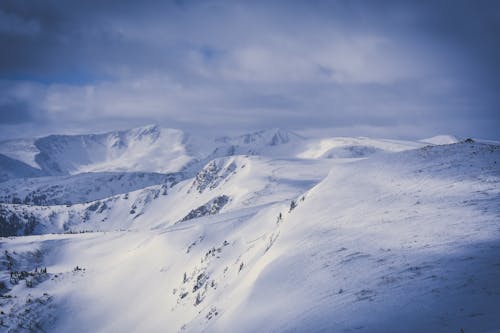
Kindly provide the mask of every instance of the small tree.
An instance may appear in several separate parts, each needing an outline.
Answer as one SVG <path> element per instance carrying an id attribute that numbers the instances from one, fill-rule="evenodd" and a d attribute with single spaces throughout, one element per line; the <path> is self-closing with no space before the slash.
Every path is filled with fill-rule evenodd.
<path id="1" fill-rule="evenodd" d="M 203 296 L 202 298 L 201 293 L 198 293 L 196 297 L 194 305 L 196 306 L 200 304 L 203 300 Z"/>

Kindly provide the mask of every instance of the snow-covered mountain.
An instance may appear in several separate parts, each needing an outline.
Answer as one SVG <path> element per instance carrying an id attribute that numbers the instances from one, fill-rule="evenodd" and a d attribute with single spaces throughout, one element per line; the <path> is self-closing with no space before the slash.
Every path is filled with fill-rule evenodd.
<path id="1" fill-rule="evenodd" d="M 11 179 L 20 178 L 39 177 L 45 174 L 40 170 L 24 163 L 18 160 L 14 159 L 0 153 L 0 183 L 7 180 Z"/>
<path id="2" fill-rule="evenodd" d="M 216 138 L 215 141 L 217 146 L 211 155 L 216 156 L 240 155 L 244 154 L 248 155 L 281 156 L 292 156 L 303 147 L 305 140 L 303 137 L 290 131 L 286 131 L 278 129 L 272 129 L 268 130 L 263 130 L 232 137 L 227 136 Z"/>
<path id="3" fill-rule="evenodd" d="M 138 129 L 94 135 L 50 136 L 42 139 L 0 142 L 0 151 L 8 160 L 40 172 L 31 174 L 18 166 L 7 170 L 20 170 L 13 177 L 39 177 L 14 179 L 0 183 L 0 234 L 22 236 L 0 238 L 0 326 L 7 331 L 94 332 L 456 332 L 498 332 L 500 328 L 500 271 L 498 265 L 500 245 L 500 144 L 442 136 L 416 141 L 357 138 L 306 137 L 278 129 L 260 131 L 233 137 L 207 138 L 175 130 L 149 126 Z"/>
<path id="4" fill-rule="evenodd" d="M 61 184 L 54 185 L 44 192 L 46 183 L 41 183 L 25 196 L 25 200 L 39 200 L 43 193 L 47 193 L 40 204 L 0 204 L 0 218 L 4 218 L 0 231 L 0 236 L 19 235 L 26 233 L 25 225 L 29 225 L 30 234 L 40 234 L 52 232 L 78 232 L 83 230 L 106 231 L 121 229 L 139 229 L 164 227 L 188 220 L 188 216 L 200 217 L 200 211 L 204 211 L 204 207 L 213 208 L 214 201 L 219 207 L 216 213 L 247 209 L 252 209 L 295 197 L 323 179 L 328 174 L 333 162 L 329 160 L 274 160 L 258 156 L 232 156 L 213 160 L 201 169 L 194 177 L 183 180 L 183 174 L 157 175 L 153 180 L 160 178 L 161 184 L 89 202 L 81 199 L 82 204 L 48 206 L 49 200 L 62 200 L 73 197 L 74 203 L 82 196 L 86 197 L 117 189 L 112 182 L 109 187 L 102 184 L 99 192 L 90 186 L 101 182 L 87 184 L 85 179 L 101 180 L 115 179 L 116 175 L 87 174 L 69 177 L 72 183 L 68 186 L 68 180 L 61 177 Z M 76 192 L 81 181 L 81 189 L 89 188 L 84 194 Z M 24 185 L 29 189 L 32 179 L 28 179 Z M 21 188 L 19 198 L 24 195 Z M 220 205 L 222 197 L 225 205 Z M 11 180 L 3 184 L 12 184 Z M 142 183 L 146 180 L 141 177 Z M 44 181 L 48 178 L 39 178 Z"/>
<path id="5" fill-rule="evenodd" d="M 0 180 L 26 177 L 72 175 L 91 172 L 142 172 L 169 173 L 183 171 L 195 172 L 201 167 L 214 158 L 237 155 L 254 155 L 278 157 L 317 158 L 338 158 L 363 157 L 379 151 L 399 151 L 423 146 L 430 142 L 419 142 L 371 139 L 365 138 L 305 138 L 293 132 L 276 129 L 264 130 L 231 137 L 226 136 L 209 138 L 175 129 L 161 128 L 155 124 L 124 131 L 118 131 L 101 134 L 73 135 L 55 135 L 34 139 L 11 140 L 0 142 L 0 167 L 0 171 L 5 175 Z"/>
<path id="6" fill-rule="evenodd" d="M 86 172 L 98 172 L 102 171 L 115 172 L 131 171 L 148 172 L 175 172 L 183 168 L 191 159 L 183 144 L 184 134 L 181 130 L 167 129 L 161 129 L 157 126 L 152 125 L 124 131 L 119 131 L 100 134 L 78 135 L 52 135 L 36 139 L 30 143 L 26 140 L 10 140 L 0 144 L 0 152 L 12 158 L 17 158 L 33 167 L 38 168 L 49 175 L 65 175 Z"/>

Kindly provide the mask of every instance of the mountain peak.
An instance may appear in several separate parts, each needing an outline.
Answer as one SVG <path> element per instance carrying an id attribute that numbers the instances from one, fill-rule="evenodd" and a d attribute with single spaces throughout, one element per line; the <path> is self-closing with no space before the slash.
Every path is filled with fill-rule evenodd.
<path id="1" fill-rule="evenodd" d="M 149 140 L 154 141 L 156 140 L 160 137 L 161 133 L 161 128 L 157 125 L 151 124 L 153 125 L 150 125 L 139 127 L 129 130 L 126 132 L 129 139 L 134 140 L 138 140 L 151 139 Z"/>
<path id="2" fill-rule="evenodd" d="M 274 146 L 287 143 L 296 139 L 302 139 L 302 137 L 297 134 L 293 132 L 277 128 L 270 128 L 248 133 L 233 137 L 229 137 L 227 136 L 216 139 L 217 142 L 227 143 L 235 145 L 243 145 L 258 144 L 268 146 Z"/>

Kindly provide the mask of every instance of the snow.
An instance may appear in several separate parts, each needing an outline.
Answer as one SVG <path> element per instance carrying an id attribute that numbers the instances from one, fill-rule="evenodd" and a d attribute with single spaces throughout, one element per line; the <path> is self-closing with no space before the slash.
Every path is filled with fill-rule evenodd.
<path id="1" fill-rule="evenodd" d="M 13 159 L 5 155 L 0 154 L 0 183 L 7 180 L 15 178 L 28 177 L 34 177 L 41 176 L 44 174 L 40 170 L 32 167 L 18 160 Z"/>
<path id="2" fill-rule="evenodd" d="M 41 152 L 36 158 L 37 163 L 53 175 L 64 174 L 74 174 L 85 172 L 113 171 L 118 172 L 128 171 L 161 172 L 165 173 L 178 171 L 192 159 L 186 153 L 182 144 L 183 132 L 178 130 L 170 129 L 161 129 L 156 126 L 152 125 L 125 131 L 114 132 L 97 135 L 53 136 L 38 139 L 35 144 Z"/>
<path id="3" fill-rule="evenodd" d="M 13 159 L 17 160 L 26 164 L 34 168 L 39 168 L 38 164 L 35 161 L 35 157 L 39 152 L 38 148 L 34 145 L 35 139 L 18 139 L 14 140 L 8 140 L 0 142 L 0 153 Z"/>
<path id="4" fill-rule="evenodd" d="M 499 271 L 495 264 L 500 248 L 498 222 L 500 197 L 498 160 L 500 147 L 459 145 L 435 149 L 423 149 L 335 167 L 326 179 L 306 194 L 305 198 L 285 221 L 279 238 L 267 257 L 262 258 L 256 273 L 249 277 L 239 302 L 231 305 L 232 313 L 218 321 L 212 331 L 223 331 L 244 327 L 243 331 L 286 331 L 294 329 L 300 331 L 459 331 L 462 326 L 467 331 L 487 331 L 500 328 Z M 483 181 L 477 178 L 480 170 Z"/>
<path id="5" fill-rule="evenodd" d="M 0 161 L 0 181 L 18 178 L 40 176 L 59 176 L 76 175 L 81 173 L 124 172 L 171 173 L 181 171 L 191 174 L 196 173 L 201 167 L 215 158 L 237 155 L 250 155 L 271 157 L 316 159 L 321 158 L 358 158 L 385 151 L 398 151 L 417 148 L 423 146 L 425 142 L 362 138 L 340 138 L 318 137 L 308 138 L 292 132 L 279 129 L 268 129 L 232 137 L 226 136 L 216 138 L 206 137 L 194 132 L 190 133 L 176 129 L 162 128 L 156 125 L 148 125 L 128 130 L 96 134 L 74 135 L 52 135 L 40 138 L 11 140 L 0 142 L 0 153 L 12 160 L 8 163 Z M 19 163 L 25 164 L 22 168 Z M 23 167 L 26 171 L 20 172 Z"/>
<path id="6" fill-rule="evenodd" d="M 0 281 L 5 284 L 0 301 L 2 328 L 13 331 L 40 330 L 59 332 L 346 332 L 499 332 L 500 328 L 500 273 L 498 261 L 500 253 L 500 146 L 481 141 L 446 144 L 440 139 L 423 142 L 362 138 L 307 138 L 276 129 L 205 142 L 191 136 L 176 137 L 181 144 L 182 156 L 191 156 L 189 167 L 192 171 L 158 184 L 136 182 L 134 190 L 68 206 L 0 204 L 0 218 L 16 215 L 20 225 L 36 220 L 35 235 L 0 238 Z M 19 193 L 33 189 L 43 191 L 53 181 L 74 196 L 79 188 L 90 189 L 89 195 L 103 194 L 77 178 L 102 182 L 103 173 L 8 181 Z M 151 127 L 134 132 L 137 145 L 155 145 L 163 133 Z M 26 272 L 20 281 L 10 281 L 11 271 Z M 128 145 L 126 154 L 140 154 L 144 150 Z M 119 166 L 124 155 L 120 153 L 112 165 Z M 162 154 L 168 158 L 175 149 L 169 147 Z M 67 154 L 58 160 L 72 163 Z"/>
<path id="7" fill-rule="evenodd" d="M 33 205 L 56 205 L 82 203 L 94 201 L 144 188 L 150 186 L 180 180 L 183 176 L 179 174 L 165 174 L 136 172 L 120 173 L 101 172 L 103 173 L 83 173 L 73 176 L 62 176 L 30 178 L 14 179 L 0 183 L 0 202 L 7 203 L 21 203 Z"/>
<path id="8" fill-rule="evenodd" d="M 213 160 L 203 167 L 195 177 L 180 181 L 181 178 L 173 178 L 161 185 L 155 185 L 128 193 L 114 196 L 82 204 L 50 206 L 36 206 L 20 204 L 0 204 L 0 208 L 5 216 L 16 216 L 15 221 L 36 221 L 36 233 L 90 230 L 106 230 L 148 228 L 170 225 L 178 222 L 192 211 L 222 196 L 227 196 L 230 200 L 219 212 L 223 212 L 285 200 L 295 197 L 320 181 L 327 175 L 334 161 L 328 160 L 274 159 L 257 156 L 232 156 Z M 64 180 L 62 188 L 66 194 L 76 192 L 73 199 L 78 198 L 77 187 L 68 185 L 68 180 Z M 86 196 L 97 195 L 102 192 L 91 192 Z M 47 199 L 52 201 L 57 200 L 59 196 L 54 196 Z M 101 185 L 101 191 L 106 190 L 106 186 Z M 91 179 L 100 179 L 94 174 Z M 110 189 L 116 189 L 115 185 Z"/>
<path id="9" fill-rule="evenodd" d="M 459 139 L 454 136 L 448 135 L 440 135 L 421 140 L 421 142 L 437 145 L 450 144 L 456 143 L 460 141 Z"/>
<path id="10" fill-rule="evenodd" d="M 418 148 L 424 145 L 417 142 L 397 140 L 378 139 L 374 139 L 362 137 L 357 138 L 341 137 L 336 138 L 324 138 L 313 140 L 298 154 L 298 157 L 305 158 L 358 158 L 365 157 L 378 152 L 395 152 Z"/>

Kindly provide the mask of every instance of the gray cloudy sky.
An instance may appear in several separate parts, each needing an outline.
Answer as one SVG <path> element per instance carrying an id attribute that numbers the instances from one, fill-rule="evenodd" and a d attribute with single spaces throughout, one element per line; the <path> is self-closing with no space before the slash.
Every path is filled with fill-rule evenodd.
<path id="1" fill-rule="evenodd" d="M 132 127 L 154 122 L 167 127 L 206 130 L 245 130 L 274 127 L 289 128 L 330 128 L 334 135 L 369 135 L 387 137 L 423 137 L 442 133 L 500 139 L 500 1 L 463 1 L 202 1 L 43 1 L 1 0 L 0 7 L 0 138 L 36 135 L 57 132 L 83 132 Z"/>

